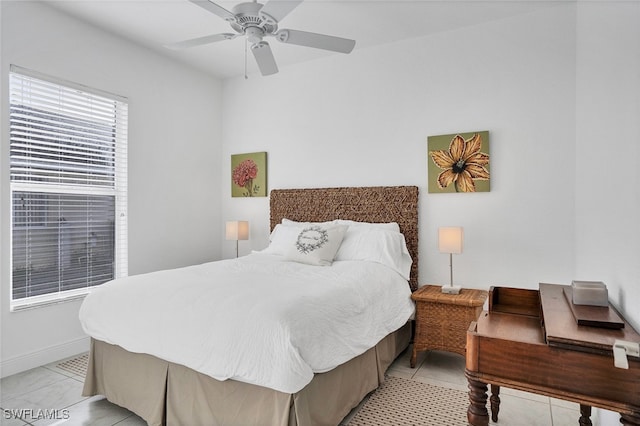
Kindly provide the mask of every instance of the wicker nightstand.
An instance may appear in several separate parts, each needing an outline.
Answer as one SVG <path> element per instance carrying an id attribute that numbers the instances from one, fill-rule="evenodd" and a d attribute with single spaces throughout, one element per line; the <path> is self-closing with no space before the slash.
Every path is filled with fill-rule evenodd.
<path id="1" fill-rule="evenodd" d="M 431 350 L 442 350 L 457 353 L 464 356 L 466 352 L 466 333 L 471 322 L 476 320 L 482 311 L 484 303 L 487 297 L 487 291 L 472 289 L 462 289 L 458 295 L 441 293 L 441 286 L 433 285 L 424 285 L 414 292 L 411 297 L 416 303 L 416 328 L 410 365 L 415 368 L 418 351 Z"/>

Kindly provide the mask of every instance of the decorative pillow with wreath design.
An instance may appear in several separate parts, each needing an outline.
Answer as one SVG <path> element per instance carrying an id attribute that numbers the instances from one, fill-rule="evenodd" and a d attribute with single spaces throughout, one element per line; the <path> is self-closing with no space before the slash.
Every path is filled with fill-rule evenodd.
<path id="1" fill-rule="evenodd" d="M 329 226 L 317 225 L 312 225 L 298 228 L 297 236 L 294 242 L 287 250 L 285 254 L 285 259 L 308 264 L 322 266 L 327 266 L 331 265 L 340 246 L 348 227 L 344 225 L 333 225 Z"/>

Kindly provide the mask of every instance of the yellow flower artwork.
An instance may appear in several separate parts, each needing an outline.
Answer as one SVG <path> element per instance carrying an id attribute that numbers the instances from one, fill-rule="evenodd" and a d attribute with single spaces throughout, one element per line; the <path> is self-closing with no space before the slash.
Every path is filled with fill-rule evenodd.
<path id="1" fill-rule="evenodd" d="M 490 173 L 489 138 L 488 131 L 463 133 L 428 137 L 428 192 L 433 193 L 456 192 L 488 192 L 490 188 Z"/>

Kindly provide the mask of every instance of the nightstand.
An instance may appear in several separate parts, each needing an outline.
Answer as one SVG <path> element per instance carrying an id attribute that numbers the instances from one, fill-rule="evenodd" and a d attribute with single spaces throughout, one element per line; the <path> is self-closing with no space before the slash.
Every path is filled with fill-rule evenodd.
<path id="1" fill-rule="evenodd" d="M 428 350 L 442 350 L 456 353 L 466 356 L 466 333 L 471 322 L 477 320 L 483 309 L 484 303 L 487 297 L 487 291 L 472 289 L 462 289 L 459 294 L 446 294 L 441 292 L 441 286 L 435 285 L 424 285 L 414 292 L 411 297 L 416 302 L 416 327 L 410 366 L 414 369 L 418 352 Z"/>

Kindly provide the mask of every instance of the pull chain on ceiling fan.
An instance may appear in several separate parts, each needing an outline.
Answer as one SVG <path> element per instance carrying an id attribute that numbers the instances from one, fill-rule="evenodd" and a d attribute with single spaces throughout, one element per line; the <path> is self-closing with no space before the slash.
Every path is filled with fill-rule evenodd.
<path id="1" fill-rule="evenodd" d="M 266 37 L 274 37 L 282 43 L 291 44 L 343 53 L 350 53 L 355 45 L 355 40 L 297 30 L 287 29 L 278 30 L 278 23 L 299 5 L 304 0 L 270 0 L 264 5 L 256 1 L 240 3 L 230 11 L 208 0 L 189 0 L 189 1 L 218 16 L 229 22 L 235 33 L 225 33 L 209 35 L 174 43 L 166 47 L 174 49 L 184 49 L 231 39 L 244 35 L 247 42 L 251 44 L 251 51 L 263 76 L 278 73 L 278 68 L 269 43 L 262 39 Z"/>

